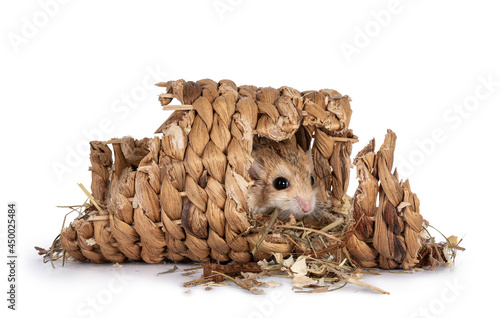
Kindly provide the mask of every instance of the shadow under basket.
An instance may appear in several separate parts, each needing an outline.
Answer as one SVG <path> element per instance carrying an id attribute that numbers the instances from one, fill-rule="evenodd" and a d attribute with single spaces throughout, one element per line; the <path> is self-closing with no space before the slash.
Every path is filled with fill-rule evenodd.
<path id="1" fill-rule="evenodd" d="M 402 183 L 392 168 L 396 136 L 389 130 L 381 149 L 376 153 L 373 139 L 354 159 L 359 185 L 352 198 L 346 194 L 350 177 L 352 143 L 358 141 L 349 128 L 351 115 L 350 98 L 330 89 L 300 92 L 290 87 L 273 88 L 245 85 L 237 87 L 231 80 L 214 81 L 206 79 L 195 82 L 180 80 L 156 84 L 167 89 L 159 98 L 164 110 L 175 110 L 156 132 L 159 136 L 137 140 L 126 137 L 105 142 L 91 141 L 90 157 L 92 177 L 90 203 L 84 206 L 84 211 L 62 231 L 57 244 L 74 259 L 96 262 L 122 262 L 129 260 L 157 263 L 164 260 L 210 262 L 245 262 L 272 258 L 273 253 L 326 257 L 340 261 L 346 259 L 354 266 L 410 269 L 416 265 L 434 267 L 451 261 L 446 243 L 436 244 L 431 236 L 425 235 L 425 222 L 420 214 L 418 197 L 411 191 L 408 181 Z M 327 203 L 330 214 L 321 220 L 271 220 L 271 215 L 253 215 L 249 213 L 245 198 L 250 182 L 248 171 L 252 162 L 251 153 L 255 135 L 279 142 L 287 139 L 304 150 L 312 149 L 314 173 L 319 189 L 318 200 Z M 180 104 L 169 105 L 175 98 Z"/>

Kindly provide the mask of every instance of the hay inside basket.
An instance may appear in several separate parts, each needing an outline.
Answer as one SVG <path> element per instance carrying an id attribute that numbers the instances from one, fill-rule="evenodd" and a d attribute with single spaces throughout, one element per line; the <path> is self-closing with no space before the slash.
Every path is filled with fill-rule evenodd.
<path id="1" fill-rule="evenodd" d="M 55 241 L 50 258 L 59 249 L 75 259 L 96 262 L 123 262 L 127 259 L 155 263 L 165 260 L 226 263 L 232 261 L 242 263 L 300 254 L 316 260 L 326 259 L 339 264 L 347 262 L 353 268 L 411 269 L 416 266 L 431 267 L 448 264 L 456 254 L 457 244 L 450 242 L 436 244 L 426 231 L 417 196 L 412 192 L 408 181 L 401 182 L 393 168 L 396 135 L 389 130 L 379 151 L 375 152 L 375 144 L 372 140 L 354 159 L 359 185 L 352 199 L 346 194 L 350 175 L 352 143 L 358 139 L 349 128 L 351 115 L 350 98 L 330 89 L 300 92 L 290 87 L 264 88 L 249 85 L 237 86 L 230 80 L 213 81 L 206 79 L 195 82 L 181 80 L 156 84 L 167 89 L 159 98 L 164 110 L 175 110 L 156 131 L 160 136 L 138 140 L 126 137 L 105 142 L 92 141 L 90 155 L 92 179 L 90 201 Z M 250 180 L 248 175 L 253 141 L 256 135 L 277 141 L 290 140 L 298 147 L 312 150 L 315 178 L 320 189 L 318 199 L 328 206 L 331 215 L 321 220 L 272 220 L 270 215 L 251 215 L 244 199 Z M 175 98 L 181 105 L 169 105 Z"/>

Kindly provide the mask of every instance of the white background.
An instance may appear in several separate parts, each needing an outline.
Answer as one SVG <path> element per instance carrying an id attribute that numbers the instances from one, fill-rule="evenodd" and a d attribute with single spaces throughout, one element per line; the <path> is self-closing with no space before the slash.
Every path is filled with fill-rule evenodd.
<path id="1" fill-rule="evenodd" d="M 25 1 L 3 1 L 0 6 L 1 144 L 1 263 L 6 263 L 7 202 L 15 201 L 18 206 L 18 311 L 6 310 L 7 267 L 3 264 L 0 276 L 2 317 L 37 315 L 54 317 L 167 316 L 173 315 L 234 317 L 351 316 L 418 317 L 453 317 L 478 316 L 495 309 L 498 301 L 497 244 L 499 184 L 498 156 L 500 81 L 499 8 L 494 1 L 267 1 L 233 0 L 181 1 Z M 181 283 L 190 279 L 177 274 L 155 276 L 174 265 L 125 264 L 123 268 L 74 262 L 54 269 L 37 255 L 34 246 L 48 247 L 59 231 L 65 211 L 55 206 L 81 204 L 85 199 L 76 182 L 89 186 L 88 138 L 105 140 L 126 135 L 140 138 L 151 135 L 167 116 L 156 98 L 163 90 L 152 85 L 158 80 L 196 80 L 208 77 L 216 80 L 228 78 L 239 84 L 279 87 L 285 85 L 301 90 L 332 88 L 352 97 L 353 116 L 351 127 L 361 141 L 353 147 L 355 154 L 374 136 L 379 146 L 388 127 L 398 133 L 397 161 L 403 175 L 410 178 L 413 190 L 420 196 L 422 216 L 447 235 L 463 237 L 467 251 L 459 254 L 455 268 L 412 274 L 387 274 L 364 280 L 392 293 L 389 297 L 351 286 L 326 294 L 294 294 L 289 281 L 259 297 L 232 286 L 208 291 L 193 287 L 188 295 Z M 353 193 L 357 183 L 353 178 L 349 194 Z M 96 298 L 96 310 L 89 304 Z"/>

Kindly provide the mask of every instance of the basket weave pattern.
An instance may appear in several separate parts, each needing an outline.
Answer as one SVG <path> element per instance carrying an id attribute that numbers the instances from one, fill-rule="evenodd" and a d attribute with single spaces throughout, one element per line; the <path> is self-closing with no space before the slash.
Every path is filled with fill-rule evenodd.
<path id="1" fill-rule="evenodd" d="M 174 261 L 225 262 L 229 261 L 244 262 L 267 258 L 273 253 L 287 254 L 294 251 L 295 245 L 279 233 L 269 234 L 254 254 L 250 253 L 263 234 L 251 232 L 252 222 L 245 198 L 250 179 L 247 173 L 252 162 L 251 153 L 255 134 L 276 141 L 290 140 L 299 147 L 312 150 L 315 178 L 320 189 L 317 199 L 330 202 L 334 211 L 352 214 L 352 228 L 345 237 L 342 245 L 335 245 L 339 253 L 346 246 L 353 261 L 364 267 L 380 266 L 384 268 L 411 267 L 416 264 L 422 220 L 419 213 L 418 200 L 407 184 L 398 183 L 397 174 L 391 174 L 395 135 L 390 131 L 381 150 L 375 154 L 373 141 L 355 159 L 360 184 L 352 201 L 346 194 L 350 175 L 352 143 L 358 141 L 349 128 L 351 115 L 350 98 L 330 89 L 300 92 L 290 87 L 263 88 L 247 85 L 237 87 L 231 80 L 214 81 L 206 79 L 195 82 L 181 80 L 156 84 L 167 89 L 159 99 L 165 110 L 176 110 L 156 131 L 160 136 L 138 140 L 127 137 L 106 142 L 92 141 L 90 155 L 92 179 L 91 190 L 96 203 L 90 207 L 85 215 L 72 222 L 61 234 L 61 246 L 75 259 L 96 262 L 122 262 L 128 259 L 156 264 L 166 258 Z M 169 105 L 176 98 L 182 105 Z M 375 208 L 378 194 L 381 206 Z"/>
<path id="2" fill-rule="evenodd" d="M 303 149 L 308 149 L 314 136 L 312 151 L 316 175 L 320 188 L 319 200 L 331 200 L 339 209 L 344 204 L 349 177 L 351 142 L 355 139 L 348 127 L 351 115 L 349 98 L 331 90 L 300 92 L 290 87 L 272 88 L 259 88 L 247 85 L 238 87 L 231 81 L 223 80 L 218 83 L 208 79 L 195 82 L 177 81 L 157 84 L 166 88 L 166 94 L 159 95 L 162 105 L 166 107 L 174 98 L 182 103 L 172 115 L 157 131 L 163 136 L 140 140 L 125 138 L 112 141 L 114 163 L 111 148 L 105 142 L 91 142 L 92 195 L 102 208 L 88 217 L 76 220 L 62 232 L 61 242 L 63 247 L 72 257 L 81 260 L 122 262 L 128 259 L 156 263 L 166 258 L 176 261 L 189 259 L 204 262 L 212 260 L 245 262 L 252 260 L 251 249 L 258 240 L 255 234 L 247 235 L 250 226 L 245 198 L 249 180 L 248 170 L 250 166 L 253 138 L 255 134 L 277 141 L 290 139 Z M 270 251 L 288 253 L 292 248 L 291 242 L 270 235 L 256 253 L 255 258 L 268 256 Z"/>
<path id="3" fill-rule="evenodd" d="M 420 236 L 422 229 L 423 219 L 420 213 L 420 203 L 416 194 L 411 192 L 409 181 L 400 182 L 396 171 L 392 173 L 392 169 L 396 139 L 396 135 L 389 130 L 379 151 L 375 154 L 375 144 L 374 139 L 358 154 L 354 161 L 357 168 L 359 184 L 353 199 L 352 217 L 356 225 L 354 233 L 347 238 L 346 247 L 361 267 L 372 267 L 379 266 L 385 269 L 393 269 L 399 267 L 406 269 L 412 268 L 418 261 L 418 253 L 422 245 Z M 379 204 L 377 208 L 377 195 L 379 199 Z"/>

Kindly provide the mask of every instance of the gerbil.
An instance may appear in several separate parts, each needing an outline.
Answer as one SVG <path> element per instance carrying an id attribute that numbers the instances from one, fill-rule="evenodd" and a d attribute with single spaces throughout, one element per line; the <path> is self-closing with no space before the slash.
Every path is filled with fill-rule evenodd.
<path id="1" fill-rule="evenodd" d="M 308 215 L 315 215 L 317 189 L 315 186 L 315 180 L 313 176 L 313 163 L 310 155 L 308 155 L 301 149 L 288 142 L 279 143 L 268 141 L 255 143 L 253 148 L 252 155 L 254 161 L 249 171 L 249 176 L 253 181 L 248 190 L 248 197 L 247 201 L 249 208 L 252 213 L 271 213 L 277 207 L 280 211 L 278 217 L 287 219 L 292 214 L 297 219 L 302 219 Z"/>

